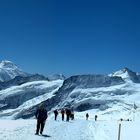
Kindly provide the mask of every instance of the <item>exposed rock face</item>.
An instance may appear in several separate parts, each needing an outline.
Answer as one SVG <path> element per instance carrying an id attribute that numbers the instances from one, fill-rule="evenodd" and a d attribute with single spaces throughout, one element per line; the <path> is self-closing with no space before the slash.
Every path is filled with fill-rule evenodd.
<path id="1" fill-rule="evenodd" d="M 56 94 L 56 98 L 57 98 L 56 102 L 58 103 L 60 107 L 69 106 L 75 105 L 74 103 L 76 98 L 77 100 L 78 96 L 82 95 L 82 93 L 78 92 L 80 93 L 75 93 L 75 94 L 68 102 L 68 98 L 71 96 L 71 92 L 72 93 L 74 89 L 85 89 L 92 88 L 109 87 L 115 85 L 119 85 L 125 83 L 123 79 L 120 77 L 112 77 L 101 75 L 81 75 L 76 76 L 73 76 L 65 80 L 62 86 L 58 91 Z M 92 98 L 92 96 L 95 96 L 93 95 L 89 96 Z M 94 108 L 93 105 L 92 107 Z M 83 97 L 84 99 L 84 96 Z"/>

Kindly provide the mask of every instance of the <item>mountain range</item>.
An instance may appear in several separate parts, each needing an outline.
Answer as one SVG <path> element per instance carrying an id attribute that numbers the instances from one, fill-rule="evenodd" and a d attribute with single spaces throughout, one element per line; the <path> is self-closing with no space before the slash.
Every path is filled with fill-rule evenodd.
<path id="1" fill-rule="evenodd" d="M 42 101 L 46 104 L 48 111 L 52 111 L 57 108 L 58 109 L 65 107 L 72 107 L 76 111 L 85 111 L 89 110 L 100 111 L 107 113 L 118 112 L 127 110 L 132 109 L 134 102 L 140 103 L 139 97 L 140 85 L 140 75 L 127 68 L 111 73 L 113 74 L 103 75 L 96 74 L 84 75 L 75 75 L 67 78 L 61 74 L 57 74 L 49 76 L 45 76 L 38 74 L 30 74 L 23 71 L 16 66 L 13 62 L 9 61 L 2 61 L 0 64 L 0 117 L 17 119 L 20 118 L 28 118 L 33 117 L 37 107 Z"/>

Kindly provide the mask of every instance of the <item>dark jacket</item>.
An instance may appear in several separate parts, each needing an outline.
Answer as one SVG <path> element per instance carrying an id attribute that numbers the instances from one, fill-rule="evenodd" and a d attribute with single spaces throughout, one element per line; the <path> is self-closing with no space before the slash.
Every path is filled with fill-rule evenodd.
<path id="1" fill-rule="evenodd" d="M 35 115 L 37 119 L 37 120 L 41 121 L 45 121 L 47 119 L 48 115 L 47 114 L 47 110 L 45 109 L 38 109 L 35 114 Z"/>
<path id="2" fill-rule="evenodd" d="M 66 109 L 66 115 L 70 116 L 71 114 L 71 110 L 70 109 Z"/>
<path id="3" fill-rule="evenodd" d="M 55 115 L 58 115 L 58 111 L 56 109 L 54 112 Z"/>
<path id="4" fill-rule="evenodd" d="M 89 116 L 88 112 L 86 115 L 87 119 Z"/>

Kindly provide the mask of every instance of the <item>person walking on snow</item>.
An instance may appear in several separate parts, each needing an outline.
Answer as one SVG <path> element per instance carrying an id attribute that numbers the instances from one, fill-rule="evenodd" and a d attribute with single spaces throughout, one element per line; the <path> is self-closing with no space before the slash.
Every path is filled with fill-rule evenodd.
<path id="1" fill-rule="evenodd" d="M 95 121 L 97 121 L 97 117 L 99 116 L 95 115 Z"/>
<path id="2" fill-rule="evenodd" d="M 64 116 L 65 112 L 63 108 L 61 111 L 62 117 L 62 121 L 64 121 Z"/>
<path id="3" fill-rule="evenodd" d="M 47 118 L 48 117 L 47 112 L 45 105 L 46 104 L 40 104 L 40 105 L 35 114 L 35 116 L 37 120 L 36 132 L 35 135 L 39 135 L 39 130 L 41 135 L 42 135 L 45 124 L 45 122 Z"/>
<path id="4" fill-rule="evenodd" d="M 74 121 L 74 110 L 72 106 L 71 111 L 71 117 L 70 115 L 72 121 L 73 119 Z"/>
<path id="5" fill-rule="evenodd" d="M 86 120 L 88 120 L 89 116 L 88 112 L 87 114 L 86 112 Z"/>
<path id="6" fill-rule="evenodd" d="M 71 111 L 71 120 L 74 120 L 74 111 Z"/>
<path id="7" fill-rule="evenodd" d="M 57 120 L 58 113 L 57 108 L 55 111 L 54 109 L 55 121 Z"/>
<path id="8" fill-rule="evenodd" d="M 66 121 L 69 121 L 71 115 L 71 111 L 68 107 L 66 110 L 66 118 L 67 116 Z"/>

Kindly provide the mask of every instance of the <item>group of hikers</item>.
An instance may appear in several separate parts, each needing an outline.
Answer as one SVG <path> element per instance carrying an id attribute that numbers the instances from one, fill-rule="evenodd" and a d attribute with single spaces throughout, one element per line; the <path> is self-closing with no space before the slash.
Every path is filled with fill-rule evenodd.
<path id="1" fill-rule="evenodd" d="M 40 104 L 38 109 L 37 110 L 35 114 L 35 116 L 37 120 L 36 132 L 35 135 L 39 135 L 39 131 L 41 136 L 42 135 L 46 120 L 48 118 L 48 114 L 46 109 L 46 105 L 42 103 L 43 104 Z M 57 109 L 53 111 L 54 115 L 54 119 L 56 122 L 59 112 L 60 111 L 62 118 L 62 120 L 63 122 L 66 114 L 66 121 L 67 121 L 71 120 L 69 119 L 74 120 L 74 111 L 72 107 L 72 109 L 68 108 L 64 108 L 60 110 L 57 110 Z M 89 116 L 88 112 L 86 115 L 86 120 L 88 120 Z M 97 121 L 97 115 L 95 115 L 95 121 Z"/>
<path id="2" fill-rule="evenodd" d="M 62 118 L 62 120 L 63 122 L 66 114 L 66 121 L 67 121 L 71 120 L 69 119 L 74 120 L 74 113 L 73 109 L 67 108 L 63 109 L 61 109 L 60 111 Z M 57 120 L 57 117 L 59 113 L 59 110 L 55 109 L 57 110 L 54 110 L 54 117 L 55 115 L 54 120 Z"/>

